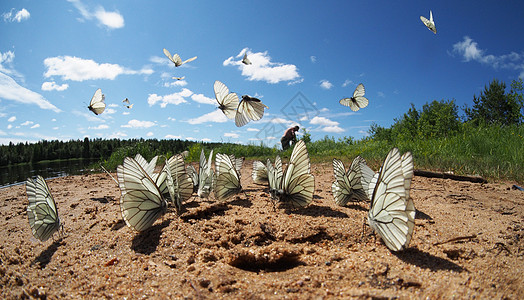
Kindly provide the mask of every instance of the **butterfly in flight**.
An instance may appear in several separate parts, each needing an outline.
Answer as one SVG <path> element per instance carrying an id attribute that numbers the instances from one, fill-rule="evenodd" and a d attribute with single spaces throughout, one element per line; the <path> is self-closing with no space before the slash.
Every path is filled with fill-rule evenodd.
<path id="1" fill-rule="evenodd" d="M 339 101 L 339 103 L 345 106 L 349 106 L 352 111 L 357 111 L 361 108 L 363 108 L 367 106 L 369 102 L 369 100 L 368 99 L 364 97 L 365 91 L 364 85 L 361 82 L 356 88 L 351 98 L 344 98 Z"/>

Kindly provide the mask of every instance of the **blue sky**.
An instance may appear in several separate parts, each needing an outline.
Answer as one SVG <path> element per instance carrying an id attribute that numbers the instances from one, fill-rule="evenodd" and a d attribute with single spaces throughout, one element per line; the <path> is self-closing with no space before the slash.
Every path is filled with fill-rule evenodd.
<path id="1" fill-rule="evenodd" d="M 138 1 L 4 1 L 0 1 L 0 143 L 57 139 L 62 140 L 90 138 L 176 138 L 200 141 L 221 141 L 275 145 L 286 128 L 297 123 L 306 128 L 315 140 L 326 136 L 363 138 L 373 122 L 388 127 L 414 104 L 418 109 L 431 100 L 455 99 L 458 105 L 472 104 L 473 94 L 478 95 L 485 85 L 495 78 L 510 84 L 511 80 L 524 77 L 524 2 L 512 1 L 499 5 L 500 1 Z M 259 97 L 268 107 L 262 120 L 238 128 L 217 109 L 213 88 L 214 80 L 221 80 L 233 92 Z M 369 105 L 355 113 L 338 103 L 341 98 L 350 97 L 358 83 L 364 83 Z M 87 104 L 98 87 L 105 94 L 107 107 L 103 114 L 96 116 L 87 109 Z M 198 56 L 196 60 L 177 68 L 163 55 L 162 48 L 181 55 L 182 59 Z M 428 18 L 431 8 L 436 25 L 437 35 L 427 29 L 418 18 L 422 15 Z M 239 62 L 245 52 L 254 64 L 246 66 Z M 122 101 L 127 97 L 134 105 L 132 109 L 124 107 Z M 185 76 L 185 80 L 175 81 L 172 76 Z"/>

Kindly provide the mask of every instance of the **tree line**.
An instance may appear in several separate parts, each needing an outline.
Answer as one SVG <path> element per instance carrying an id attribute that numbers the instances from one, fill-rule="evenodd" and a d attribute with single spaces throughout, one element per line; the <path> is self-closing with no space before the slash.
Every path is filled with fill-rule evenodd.
<path id="1" fill-rule="evenodd" d="M 85 159 L 95 159 L 104 160 L 110 157 L 112 153 L 118 149 L 137 147 L 139 144 L 141 148 L 154 149 L 154 152 L 163 154 L 172 153 L 178 153 L 187 150 L 190 146 L 197 142 L 175 139 L 171 140 L 143 139 L 130 139 L 126 140 L 114 139 L 90 139 L 86 137 L 82 140 L 71 140 L 67 141 L 53 140 L 51 141 L 43 140 L 36 143 L 21 143 L 15 144 L 11 142 L 7 145 L 0 145 L 0 166 L 4 166 L 22 163 L 34 163 L 46 160 Z"/>
<path id="2" fill-rule="evenodd" d="M 370 139 L 386 141 L 390 143 L 401 140 L 412 140 L 416 138 L 428 139 L 429 138 L 450 137 L 462 132 L 465 128 L 476 127 L 521 125 L 524 120 L 523 110 L 524 106 L 523 92 L 523 83 L 522 79 L 512 81 L 509 92 L 506 92 L 506 84 L 495 79 L 490 84 L 485 86 L 478 97 L 474 94 L 472 107 L 466 105 L 462 108 L 463 114 L 459 115 L 459 108 L 456 104 L 454 99 L 437 101 L 437 100 L 424 104 L 421 110 L 416 109 L 414 105 L 401 117 L 394 120 L 394 124 L 388 128 L 372 124 L 370 130 Z"/>

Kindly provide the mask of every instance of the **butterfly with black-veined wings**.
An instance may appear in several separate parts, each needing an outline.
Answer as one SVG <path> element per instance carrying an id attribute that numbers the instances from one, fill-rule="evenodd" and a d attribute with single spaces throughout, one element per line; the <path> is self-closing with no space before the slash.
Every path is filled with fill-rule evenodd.
<path id="1" fill-rule="evenodd" d="M 131 104 L 129 100 L 127 99 L 129 98 L 125 98 L 122 102 L 126 104 L 123 105 L 125 106 L 129 109 L 131 109 L 132 108 L 134 104 Z"/>
<path id="2" fill-rule="evenodd" d="M 382 239 L 388 248 L 393 251 L 399 251 L 405 249 L 408 245 L 410 241 L 414 230 L 415 208 L 409 192 L 413 175 L 413 158 L 411 153 L 407 152 L 401 156 L 397 148 L 393 148 L 387 155 L 382 167 L 370 184 L 373 189 L 370 208 L 368 214 L 368 220 L 369 224 L 373 229 Z"/>
<path id="3" fill-rule="evenodd" d="M 215 168 L 217 175 L 215 187 L 215 194 L 216 198 L 220 201 L 224 201 L 228 199 L 234 195 L 242 191 L 242 187 L 240 184 L 240 178 L 239 174 L 236 169 L 235 162 L 232 161 L 230 156 L 225 154 L 217 153 L 215 162 L 216 164 Z"/>
<path id="4" fill-rule="evenodd" d="M 304 207 L 313 201 L 314 188 L 315 184 L 314 177 L 310 172 L 310 161 L 306 146 L 303 140 L 299 140 L 295 146 L 291 155 L 289 163 L 280 183 L 278 181 L 278 173 L 274 179 L 270 177 L 270 190 L 271 188 L 271 181 L 275 180 L 273 191 L 274 197 L 280 202 L 289 204 L 293 207 Z"/>
<path id="5" fill-rule="evenodd" d="M 203 148 L 200 156 L 199 175 L 199 179 L 197 195 L 202 198 L 207 198 L 211 192 L 213 188 L 214 178 L 214 173 L 211 167 L 213 154 L 213 150 L 211 150 L 209 156 L 209 160 L 206 160 Z"/>
<path id="6" fill-rule="evenodd" d="M 333 167 L 335 179 L 332 185 L 332 192 L 337 205 L 344 206 L 349 202 L 368 201 L 367 191 L 364 190 L 361 178 L 362 177 L 361 166 L 362 157 L 358 156 L 353 161 L 347 172 L 342 161 L 338 159 L 333 159 Z"/>
<path id="7" fill-rule="evenodd" d="M 96 115 L 102 114 L 105 109 L 106 105 L 104 101 L 105 101 L 105 96 L 102 92 L 100 88 L 95 91 L 95 92 L 92 98 L 88 107 L 88 109 L 94 113 Z"/>
<path id="8" fill-rule="evenodd" d="M 123 219 L 128 226 L 138 231 L 143 231 L 151 227 L 154 222 L 162 215 L 164 214 L 167 208 L 167 203 L 155 182 L 135 159 L 126 156 L 123 165 L 118 166 L 117 171 L 118 178 L 121 183 L 122 194 L 120 198 L 120 207 Z"/>
<path id="9" fill-rule="evenodd" d="M 217 80 L 214 84 L 214 90 L 216 99 L 219 105 L 219 109 L 225 114 L 228 119 L 234 119 L 236 115 L 239 102 L 238 95 L 235 93 L 230 93 L 227 86 L 221 82 Z"/>
<path id="10" fill-rule="evenodd" d="M 260 161 L 253 161 L 252 176 L 253 182 L 257 184 L 264 184 L 268 183 L 268 169 L 266 165 Z"/>
<path id="11" fill-rule="evenodd" d="M 241 127 L 247 124 L 251 120 L 255 121 L 260 120 L 263 116 L 265 107 L 266 109 L 269 108 L 258 99 L 247 95 L 243 95 L 242 99 L 237 108 L 235 119 L 235 123 L 237 127 Z"/>
<path id="12" fill-rule="evenodd" d="M 192 196 L 193 190 L 193 182 L 189 175 L 187 174 L 184 162 L 183 154 L 178 154 L 169 158 L 166 164 L 173 179 L 174 190 L 174 194 L 172 198 L 173 203 L 179 212 L 181 211 L 182 203 L 188 200 Z"/>
<path id="13" fill-rule="evenodd" d="M 55 200 L 53 198 L 46 182 L 42 176 L 38 175 L 35 180 L 28 178 L 26 182 L 26 191 L 28 199 L 27 216 L 34 237 L 43 242 L 47 240 L 62 227 L 59 218 Z"/>
<path id="14" fill-rule="evenodd" d="M 182 60 L 178 54 L 174 54 L 173 57 L 168 50 L 164 48 L 163 50 L 164 54 L 168 57 L 168 59 L 172 61 L 175 65 L 177 67 L 181 66 L 181 65 L 195 60 L 196 58 L 197 60 L 197 56 L 195 56 L 184 61 L 182 61 Z"/>
<path id="15" fill-rule="evenodd" d="M 242 60 L 242 63 L 246 65 L 250 65 L 252 64 L 250 60 L 248 59 L 247 54 L 248 53 L 245 53 Z"/>
<path id="16" fill-rule="evenodd" d="M 430 18 L 429 20 L 426 18 L 422 16 L 420 16 L 420 19 L 424 24 L 427 28 L 435 34 L 437 33 L 436 26 L 434 21 L 433 19 L 432 12 L 430 9 Z"/>
<path id="17" fill-rule="evenodd" d="M 368 105 L 369 101 L 368 99 L 364 97 L 365 91 L 364 85 L 361 82 L 356 88 L 351 98 L 344 98 L 339 101 L 339 103 L 345 106 L 349 106 L 352 111 L 357 111 L 362 108 L 364 108 Z"/>

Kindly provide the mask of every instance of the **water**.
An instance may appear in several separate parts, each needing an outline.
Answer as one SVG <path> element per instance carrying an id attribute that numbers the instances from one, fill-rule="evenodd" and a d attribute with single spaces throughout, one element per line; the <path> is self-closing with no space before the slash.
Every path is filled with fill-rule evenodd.
<path id="1" fill-rule="evenodd" d="M 36 175 L 40 175 L 45 178 L 51 178 L 71 175 L 82 174 L 91 171 L 87 168 L 98 160 L 80 160 L 65 160 L 44 162 L 35 164 L 28 164 L 12 166 L 0 166 L 0 188 L 25 182 L 28 177 L 35 177 Z"/>

